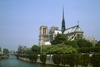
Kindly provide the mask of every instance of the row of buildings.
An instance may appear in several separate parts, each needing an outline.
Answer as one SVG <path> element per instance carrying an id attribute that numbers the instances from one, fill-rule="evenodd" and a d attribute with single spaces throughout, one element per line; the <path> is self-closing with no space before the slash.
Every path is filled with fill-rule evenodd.
<path id="1" fill-rule="evenodd" d="M 45 25 L 40 26 L 39 33 L 39 46 L 47 45 L 51 45 L 51 43 L 50 43 L 55 37 L 55 35 L 56 37 L 58 33 L 61 34 L 66 34 L 68 36 L 68 40 L 73 41 L 71 40 L 80 39 L 86 39 L 93 43 L 94 45 L 96 42 L 95 38 L 90 38 L 85 35 L 84 36 L 84 32 L 79 26 L 79 25 L 74 26 L 67 29 L 65 29 L 65 25 L 64 14 L 64 8 L 63 10 L 63 14 L 62 23 L 62 27 L 60 31 L 59 27 L 53 26 L 51 27 L 49 31 L 48 30 L 48 26 L 43 26 Z"/>

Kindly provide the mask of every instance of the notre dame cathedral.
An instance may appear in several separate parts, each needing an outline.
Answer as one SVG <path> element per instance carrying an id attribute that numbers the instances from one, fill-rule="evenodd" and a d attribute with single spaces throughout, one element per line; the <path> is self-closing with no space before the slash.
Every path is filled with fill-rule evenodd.
<path id="1" fill-rule="evenodd" d="M 41 27 L 40 25 L 39 34 L 39 46 L 47 45 L 51 45 L 50 41 L 51 43 L 51 39 L 52 41 L 56 35 L 57 37 L 58 32 L 60 34 L 66 34 L 68 36 L 68 40 L 73 41 L 71 40 L 78 39 L 83 39 L 83 38 L 87 39 L 92 42 L 95 43 L 95 41 L 93 37 L 92 39 L 82 34 L 84 33 L 79 26 L 79 25 L 74 26 L 67 29 L 65 29 L 65 25 L 64 14 L 64 10 L 63 8 L 63 13 L 62 24 L 62 28 L 63 29 L 59 30 L 59 27 L 52 26 L 49 31 L 48 33 L 48 27 L 43 25 Z"/>

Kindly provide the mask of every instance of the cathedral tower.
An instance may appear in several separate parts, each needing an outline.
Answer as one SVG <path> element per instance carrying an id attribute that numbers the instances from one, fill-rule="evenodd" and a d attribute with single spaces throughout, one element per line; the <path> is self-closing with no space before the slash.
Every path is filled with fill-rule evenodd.
<path id="1" fill-rule="evenodd" d="M 62 25 L 62 29 L 61 30 L 63 34 L 65 30 L 65 25 L 64 14 L 64 7 L 63 10 L 63 14 Z"/>
<path id="2" fill-rule="evenodd" d="M 49 41 L 48 32 L 48 27 L 46 26 L 41 26 L 39 30 L 39 46 L 40 46 L 44 45 L 46 41 Z"/>

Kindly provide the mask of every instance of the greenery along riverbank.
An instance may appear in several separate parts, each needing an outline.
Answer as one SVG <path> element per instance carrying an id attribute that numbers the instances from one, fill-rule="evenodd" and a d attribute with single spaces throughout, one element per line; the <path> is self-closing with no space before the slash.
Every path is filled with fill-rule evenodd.
<path id="1" fill-rule="evenodd" d="M 60 64 L 64 66 L 66 65 L 70 65 L 72 67 L 76 66 L 77 67 L 79 65 L 81 65 L 87 67 L 89 63 L 91 65 L 93 66 L 91 67 L 100 67 L 100 54 L 94 54 L 91 56 L 88 55 L 90 54 L 53 54 L 52 57 L 53 63 L 57 65 L 58 67 Z M 38 58 L 39 60 L 38 55 L 39 54 L 33 54 L 23 55 L 19 54 L 21 55 L 17 55 L 17 59 L 19 57 L 28 58 L 32 61 L 30 62 L 35 62 L 36 64 L 37 60 Z M 43 64 L 45 64 L 47 59 L 47 55 L 45 54 L 40 54 L 40 59 Z"/>
<path id="2" fill-rule="evenodd" d="M 23 53 L 19 52 L 18 56 L 17 54 L 17 58 L 20 57 L 28 58 L 33 62 L 37 62 L 38 57 L 37 53 L 40 53 L 40 57 L 41 63 L 42 61 L 44 65 L 46 63 L 47 55 L 45 54 L 52 54 L 53 56 L 52 55 L 52 59 L 54 63 L 55 64 L 57 65 L 62 64 L 64 66 L 67 64 L 73 67 L 75 64 L 76 66 L 79 65 L 85 66 L 87 67 L 88 64 L 90 64 L 94 67 L 97 66 L 95 67 L 100 67 L 100 53 L 99 55 L 100 49 L 100 42 L 99 42 L 95 45 L 93 45 L 90 41 L 83 39 L 78 39 L 71 41 L 68 40 L 66 35 L 64 34 L 58 34 L 55 38 L 55 39 L 51 41 L 51 45 L 47 45 L 46 47 L 46 45 L 41 47 L 41 48 L 37 46 L 36 45 L 32 46 L 31 50 L 27 50 L 22 52 Z M 89 57 L 90 52 L 91 53 L 94 55 L 91 57 Z M 41 53 L 40 51 L 41 49 Z"/>

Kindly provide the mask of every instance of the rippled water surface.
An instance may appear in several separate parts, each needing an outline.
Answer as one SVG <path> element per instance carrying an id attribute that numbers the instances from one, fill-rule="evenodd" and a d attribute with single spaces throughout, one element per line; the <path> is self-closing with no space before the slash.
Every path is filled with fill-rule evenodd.
<path id="1" fill-rule="evenodd" d="M 57 66 L 45 65 L 36 63 L 32 63 L 23 61 L 16 59 L 16 57 L 15 56 L 11 56 L 7 59 L 4 59 L 0 60 L 0 67 L 55 67 Z"/>

